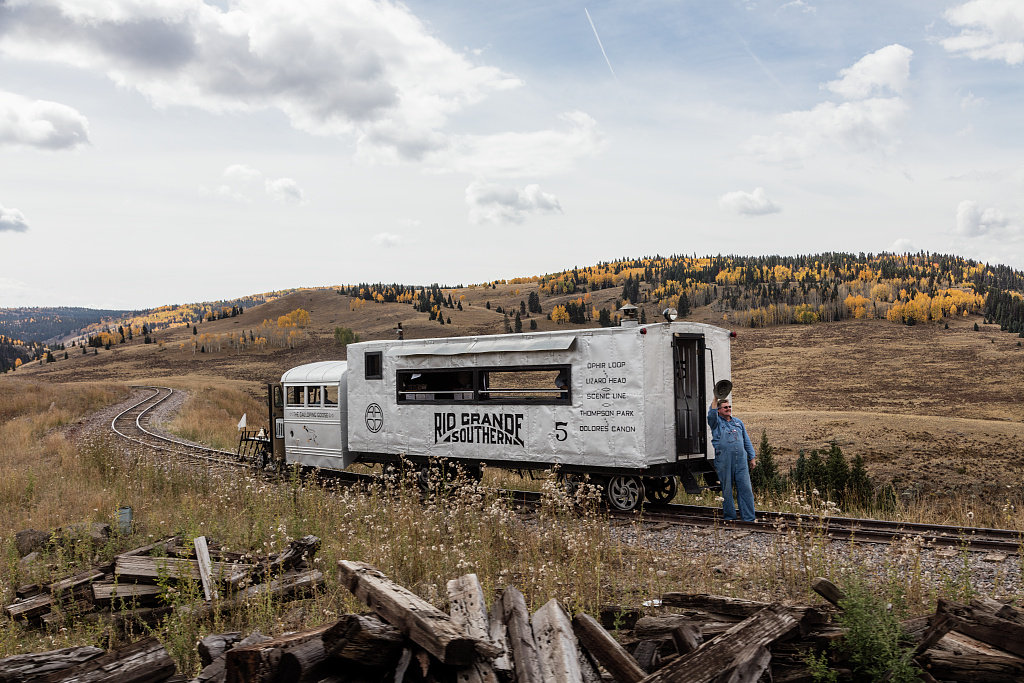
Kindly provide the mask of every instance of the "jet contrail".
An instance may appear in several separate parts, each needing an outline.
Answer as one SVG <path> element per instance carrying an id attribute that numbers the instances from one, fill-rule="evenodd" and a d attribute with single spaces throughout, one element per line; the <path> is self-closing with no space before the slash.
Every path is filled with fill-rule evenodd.
<path id="1" fill-rule="evenodd" d="M 617 78 L 611 65 L 595 26 L 587 8 L 584 8 L 586 15 L 591 26 L 600 49 L 608 66 L 613 78 Z"/>

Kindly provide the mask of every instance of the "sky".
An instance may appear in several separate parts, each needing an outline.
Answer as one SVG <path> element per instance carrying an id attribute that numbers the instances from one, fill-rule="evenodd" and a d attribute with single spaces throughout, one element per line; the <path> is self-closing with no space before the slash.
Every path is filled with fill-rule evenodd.
<path id="1" fill-rule="evenodd" d="M 927 250 L 1024 268 L 1024 3 L 1019 0 L 660 0 L 561 2 L 557 0 L 407 0 L 0 0 L 0 306 L 68 306 L 136 308 L 231 298 L 283 288 L 377 282 L 464 284 L 550 272 L 619 258 L 659 254 L 790 254 Z"/>

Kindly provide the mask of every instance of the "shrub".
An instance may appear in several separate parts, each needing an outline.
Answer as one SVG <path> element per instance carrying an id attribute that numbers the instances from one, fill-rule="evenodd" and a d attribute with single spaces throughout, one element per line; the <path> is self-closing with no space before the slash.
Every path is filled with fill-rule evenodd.
<path id="1" fill-rule="evenodd" d="M 360 342 L 359 335 L 349 328 L 341 327 L 336 327 L 334 331 L 334 336 L 336 344 L 344 349 L 348 344 Z"/>

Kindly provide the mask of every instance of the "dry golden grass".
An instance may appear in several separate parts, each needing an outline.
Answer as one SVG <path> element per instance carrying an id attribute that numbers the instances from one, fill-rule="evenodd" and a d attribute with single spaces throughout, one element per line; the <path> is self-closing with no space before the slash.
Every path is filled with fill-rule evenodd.
<path id="1" fill-rule="evenodd" d="M 824 535 L 783 530 L 755 555 L 724 560 L 720 552 L 685 552 L 653 542 L 641 524 L 614 525 L 594 503 L 595 491 L 585 488 L 572 506 L 547 477 L 534 482 L 544 493 L 544 503 L 538 512 L 522 517 L 495 488 L 464 483 L 423 499 L 414 485 L 392 480 L 366 492 L 296 477 L 273 482 L 238 471 L 216 471 L 127 449 L 101 430 L 72 443 L 57 427 L 72 422 L 89 409 L 122 396 L 124 389 L 75 385 L 49 389 L 25 382 L 5 384 L 5 415 L 18 415 L 0 424 L 4 445 L 0 466 L 15 482 L 4 489 L 6 516 L 0 523 L 0 598 L 11 601 L 14 586 L 66 574 L 131 547 L 179 533 L 187 540 L 205 534 L 233 550 L 263 554 L 280 550 L 290 540 L 312 532 L 324 541 L 315 565 L 327 573 L 327 586 L 314 597 L 289 607 L 270 600 L 214 621 L 196 621 L 177 611 L 156 630 L 185 672 L 196 672 L 195 639 L 207 633 L 258 628 L 269 634 L 311 627 L 361 607 L 342 586 L 333 571 L 338 559 L 365 560 L 443 608 L 447 580 L 468 572 L 478 573 L 487 592 L 510 583 L 521 589 L 534 608 L 556 596 L 572 610 L 594 611 L 603 603 L 635 605 L 671 589 L 758 598 L 810 600 L 809 583 L 814 576 L 842 577 L 864 562 L 855 549 L 847 558 L 828 552 Z M 15 531 L 29 527 L 46 529 L 78 522 L 113 521 L 117 507 L 132 505 L 137 523 L 130 536 L 115 535 L 107 546 L 94 551 L 80 543 L 72 550 L 48 554 L 43 564 L 20 566 L 11 540 Z M 905 543 L 874 569 L 880 586 L 898 585 L 902 595 L 918 612 L 933 609 L 935 595 L 963 597 L 974 589 L 960 576 L 898 578 L 919 564 L 922 549 Z M 103 628 L 78 622 L 42 633 L 0 619 L 0 655 L 102 641 Z M 194 415 L 198 432 L 231 434 L 240 412 L 252 409 L 252 398 L 237 390 L 222 392 L 215 402 L 203 391 L 194 392 L 183 412 Z M 163 596 L 173 605 L 201 602 L 200 587 L 187 584 Z M 45 392 L 62 395 L 69 410 L 62 419 L 53 418 Z M 509 485 L 508 474 L 489 471 L 485 482 Z M 679 530 L 677 542 L 709 543 Z"/>

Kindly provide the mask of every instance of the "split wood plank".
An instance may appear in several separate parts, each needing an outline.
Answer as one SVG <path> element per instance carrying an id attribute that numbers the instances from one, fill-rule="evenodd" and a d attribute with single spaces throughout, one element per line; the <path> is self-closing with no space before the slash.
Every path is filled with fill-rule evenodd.
<path id="1" fill-rule="evenodd" d="M 969 603 L 973 606 L 990 611 L 998 617 L 1012 621 L 1019 624 L 1024 625 L 1024 610 L 1018 607 L 1003 603 L 985 596 L 977 596 Z"/>
<path id="2" fill-rule="evenodd" d="M 705 643 L 694 652 L 677 658 L 669 664 L 645 678 L 642 683 L 703 683 L 711 681 L 721 674 L 752 658 L 759 648 L 766 647 L 799 627 L 798 621 L 782 606 L 770 605 L 736 625 L 720 636 Z"/>
<path id="3" fill-rule="evenodd" d="M 87 590 L 88 584 L 105 576 L 103 572 L 96 570 L 87 570 L 44 586 L 42 592 L 8 605 L 5 609 L 12 618 L 33 619 L 40 617 L 52 609 L 54 600 L 66 594 L 75 595 Z"/>
<path id="4" fill-rule="evenodd" d="M 1024 626 L 1014 621 L 997 616 L 989 610 L 979 605 L 963 605 L 939 598 L 936 614 L 947 614 L 955 621 L 954 630 L 1019 656 L 1024 656 Z"/>
<path id="5" fill-rule="evenodd" d="M 745 619 L 770 606 L 770 603 L 746 600 L 731 597 L 702 594 L 670 593 L 662 595 L 662 605 L 700 610 L 708 613 L 735 617 Z M 832 611 L 812 606 L 783 607 L 804 626 L 827 623 Z"/>
<path id="6" fill-rule="evenodd" d="M 54 672 L 64 670 L 105 654 L 103 649 L 90 646 L 64 648 L 44 652 L 15 655 L 0 660 L 0 682 L 26 681 L 35 679 Z"/>
<path id="7" fill-rule="evenodd" d="M 92 583 L 93 600 L 98 603 L 109 603 L 115 599 L 130 600 L 137 600 L 154 599 L 160 595 L 163 590 L 161 586 L 150 584 L 140 584 L 124 582 L 105 582 Z"/>
<path id="8" fill-rule="evenodd" d="M 349 614 L 343 616 L 322 634 L 321 639 L 329 656 L 361 663 L 369 667 L 383 667 L 394 661 L 400 654 L 405 645 L 405 639 L 400 630 L 372 616 Z"/>
<path id="9" fill-rule="evenodd" d="M 199 640 L 197 644 L 197 651 L 200 656 L 200 660 L 203 666 L 207 666 L 237 644 L 241 639 L 241 632 L 226 632 L 228 633 L 210 634 Z"/>
<path id="10" fill-rule="evenodd" d="M 184 558 L 136 556 L 118 556 L 115 565 L 115 575 L 124 580 L 147 580 L 154 581 L 162 577 L 177 579 L 185 578 L 200 581 L 201 577 L 197 561 Z M 217 577 L 224 577 L 244 566 L 233 563 L 211 562 L 212 576 Z"/>
<path id="11" fill-rule="evenodd" d="M 492 668 L 505 680 L 511 680 L 513 676 L 513 666 L 511 656 L 511 650 L 508 638 L 508 629 L 504 619 L 504 612 L 501 602 L 500 592 L 493 607 L 490 611 L 488 628 L 490 641 L 502 650 L 491 662 Z"/>
<path id="12" fill-rule="evenodd" d="M 447 582 L 446 587 L 448 593 L 451 618 L 456 627 L 462 629 L 466 636 L 486 642 L 490 641 L 488 617 L 483 589 L 476 574 L 470 573 Z M 456 673 L 457 680 L 461 683 L 497 683 L 497 676 L 489 660 L 478 656 L 475 661 L 459 669 Z"/>
<path id="13" fill-rule="evenodd" d="M 116 558 L 148 555 L 158 547 L 162 547 L 166 553 L 168 551 L 181 541 L 181 536 L 176 536 L 142 546 L 136 548 L 119 554 Z"/>
<path id="14" fill-rule="evenodd" d="M 502 607 L 504 619 L 508 630 L 508 639 L 512 654 L 516 683 L 538 683 L 542 682 L 538 651 L 523 594 L 513 587 L 506 587 L 502 593 Z"/>
<path id="15" fill-rule="evenodd" d="M 321 543 L 320 538 L 314 535 L 307 535 L 301 538 L 291 541 L 288 547 L 280 553 L 270 557 L 267 561 L 251 565 L 236 564 L 236 569 L 226 576 L 225 582 L 230 586 L 237 587 L 246 583 L 255 584 L 263 582 L 267 576 L 276 575 L 300 565 L 304 560 L 312 558 L 319 550 Z"/>
<path id="16" fill-rule="evenodd" d="M 202 618 L 215 612 L 226 613 L 245 606 L 249 601 L 257 598 L 262 599 L 271 596 L 281 599 L 286 599 L 298 594 L 312 590 L 324 584 L 324 574 L 318 570 L 293 570 L 267 582 L 248 587 L 231 598 L 208 604 L 204 604 L 197 607 L 179 607 L 179 611 L 198 618 Z"/>
<path id="17" fill-rule="evenodd" d="M 551 599 L 535 612 L 532 619 L 532 627 L 539 656 L 540 669 L 543 680 L 555 683 L 582 683 L 582 674 L 579 663 L 578 645 L 568 614 L 556 599 Z"/>
<path id="18" fill-rule="evenodd" d="M 823 577 L 818 577 L 812 580 L 811 588 L 822 597 L 833 605 L 838 607 L 840 601 L 846 597 L 842 590 L 837 587 L 834 583 Z"/>
<path id="19" fill-rule="evenodd" d="M 579 613 L 573 619 L 573 627 L 578 639 L 592 656 L 612 675 L 613 679 L 622 683 L 636 683 L 644 678 L 646 674 L 638 665 L 631 655 L 592 617 L 584 613 Z"/>
<path id="20" fill-rule="evenodd" d="M 213 568 L 206 536 L 199 536 L 194 539 L 195 554 L 204 593 L 205 600 L 208 601 L 219 598 L 219 596 L 213 576 Z"/>
<path id="21" fill-rule="evenodd" d="M 331 625 L 325 625 L 313 630 L 291 634 L 245 646 L 237 646 L 225 652 L 226 683 L 270 683 L 277 680 L 280 663 L 285 649 L 319 638 Z"/>
<path id="22" fill-rule="evenodd" d="M 771 659 L 771 655 L 767 647 L 762 646 L 757 648 L 747 657 L 742 658 L 733 668 L 717 677 L 716 683 L 756 683 L 761 679 L 762 675 L 769 666 Z"/>
<path id="23" fill-rule="evenodd" d="M 342 579 L 351 592 L 387 621 L 407 634 L 409 638 L 443 663 L 459 665 L 471 663 L 479 650 L 482 654 L 493 655 L 495 649 L 490 643 L 465 636 L 461 629 L 457 628 L 449 616 L 410 591 L 399 585 L 371 566 L 363 563 L 340 560 L 338 564 Z"/>
<path id="24" fill-rule="evenodd" d="M 685 655 L 699 648 L 703 641 L 702 635 L 699 629 L 690 624 L 682 624 L 673 630 L 671 636 L 678 655 Z"/>
<path id="25" fill-rule="evenodd" d="M 956 681 L 984 681 L 994 683 L 1018 683 L 1024 679 L 1024 659 L 1007 654 L 957 653 L 933 649 L 921 655 L 919 661 L 933 677 L 941 680 Z"/>
<path id="26" fill-rule="evenodd" d="M 163 681 L 173 675 L 176 669 L 174 662 L 162 644 L 153 636 L 100 656 L 78 665 L 35 680 L 34 683 L 147 683 L 151 681 Z"/>

